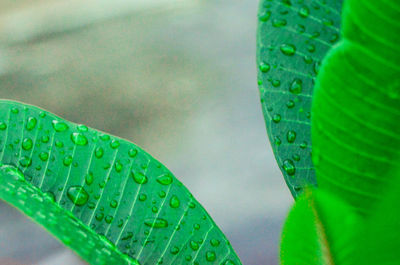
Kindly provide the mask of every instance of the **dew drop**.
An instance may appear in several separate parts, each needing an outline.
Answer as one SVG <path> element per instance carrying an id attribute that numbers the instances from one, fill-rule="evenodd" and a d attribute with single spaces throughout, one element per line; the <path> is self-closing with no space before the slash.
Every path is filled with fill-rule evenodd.
<path id="1" fill-rule="evenodd" d="M 135 149 L 131 149 L 128 151 L 128 155 L 132 158 L 134 158 L 137 154 L 137 150 Z"/>
<path id="2" fill-rule="evenodd" d="M 268 21 L 271 15 L 271 12 L 270 11 L 266 11 L 265 13 L 259 15 L 259 20 L 263 22 L 264 22 Z"/>
<path id="3" fill-rule="evenodd" d="M 71 134 L 71 138 L 72 142 L 76 144 L 76 145 L 80 145 L 82 146 L 87 144 L 88 142 L 87 138 L 82 134 L 80 133 L 75 132 Z"/>
<path id="4" fill-rule="evenodd" d="M 104 216 L 104 214 L 102 213 L 97 213 L 95 217 L 98 222 L 99 220 L 99 222 L 103 220 Z"/>
<path id="5" fill-rule="evenodd" d="M 275 27 L 282 27 L 286 25 L 287 25 L 287 21 L 284 19 L 273 19 L 272 22 L 272 26 Z"/>
<path id="6" fill-rule="evenodd" d="M 287 132 L 287 140 L 289 143 L 293 143 L 295 141 L 296 137 L 296 132 L 292 130 L 291 130 Z"/>
<path id="7" fill-rule="evenodd" d="M 190 241 L 190 245 L 191 249 L 195 251 L 199 249 L 199 244 L 195 241 L 191 240 L 193 241 Z"/>
<path id="8" fill-rule="evenodd" d="M 131 176 L 136 183 L 139 184 L 143 184 L 147 183 L 148 180 L 146 176 L 143 174 L 139 172 L 134 173 L 132 170 L 131 175 Z"/>
<path id="9" fill-rule="evenodd" d="M 118 202 L 116 200 L 112 200 L 110 203 L 110 207 L 112 208 L 116 208 L 118 206 Z"/>
<path id="10" fill-rule="evenodd" d="M 107 217 L 106 215 L 105 222 L 109 224 L 113 221 L 113 217 L 109 215 Z"/>
<path id="11" fill-rule="evenodd" d="M 211 239 L 210 241 L 211 245 L 215 247 L 219 245 L 220 243 L 220 241 L 216 239 Z"/>
<path id="12" fill-rule="evenodd" d="M 100 158 L 99 159 L 104 155 L 104 151 L 102 147 L 97 147 L 95 150 L 95 154 L 96 158 Z"/>
<path id="13" fill-rule="evenodd" d="M 296 47 L 294 45 L 290 44 L 282 44 L 280 47 L 281 52 L 285 55 L 289 56 L 293 56 L 294 55 L 296 51 Z"/>
<path id="14" fill-rule="evenodd" d="M 279 114 L 274 114 L 272 118 L 272 121 L 275 123 L 279 123 L 281 120 L 281 115 Z"/>
<path id="15" fill-rule="evenodd" d="M 44 143 L 47 143 L 49 140 L 49 136 L 45 135 L 41 137 L 41 141 Z"/>
<path id="16" fill-rule="evenodd" d="M 305 18 L 309 16 L 310 11 L 309 11 L 308 7 L 304 6 L 302 7 L 301 7 L 298 13 L 301 17 Z"/>
<path id="17" fill-rule="evenodd" d="M 78 131 L 83 132 L 84 132 L 88 131 L 88 127 L 85 125 L 81 124 L 77 126 Z"/>
<path id="18" fill-rule="evenodd" d="M 47 161 L 49 156 L 48 153 L 44 152 L 42 152 L 39 154 L 39 158 L 43 161 Z"/>
<path id="19" fill-rule="evenodd" d="M 289 176 L 293 176 L 294 175 L 296 170 L 294 164 L 292 160 L 288 159 L 287 159 L 283 161 L 283 165 L 282 166 L 285 171 Z"/>
<path id="20" fill-rule="evenodd" d="M 289 100 L 286 104 L 287 108 L 291 109 L 291 108 L 295 107 L 295 104 L 293 100 Z"/>
<path id="21" fill-rule="evenodd" d="M 37 119 L 34 117 L 29 117 L 26 124 L 26 128 L 29 132 L 30 131 L 35 128 L 35 127 L 37 123 Z"/>
<path id="22" fill-rule="evenodd" d="M 89 194 L 86 191 L 82 186 L 70 186 L 67 192 L 68 199 L 69 198 L 75 205 L 80 206 L 85 205 L 87 202 L 89 198 Z"/>
<path id="23" fill-rule="evenodd" d="M 85 181 L 87 185 L 91 185 L 93 183 L 94 179 L 94 178 L 93 174 L 89 172 L 90 173 L 86 174 L 85 179 Z"/>
<path id="24" fill-rule="evenodd" d="M 290 86 L 289 91 L 294 94 L 300 94 L 302 91 L 302 80 L 297 78 L 295 79 L 294 79 Z"/>
<path id="25" fill-rule="evenodd" d="M 173 179 L 171 175 L 169 174 L 165 174 L 160 176 L 156 179 L 157 181 L 158 182 L 163 185 L 168 185 L 172 183 Z"/>
<path id="26" fill-rule="evenodd" d="M 173 208 L 178 208 L 180 206 L 180 202 L 177 196 L 173 195 L 170 200 L 170 206 Z"/>
<path id="27" fill-rule="evenodd" d="M 22 143 L 22 147 L 24 150 L 28 150 L 32 149 L 33 143 L 31 139 L 29 138 L 25 138 Z"/>
<path id="28" fill-rule="evenodd" d="M 260 71 L 264 73 L 267 73 L 270 69 L 271 68 L 269 64 L 262 62 L 261 62 L 259 66 Z"/>
<path id="29" fill-rule="evenodd" d="M 147 198 L 146 194 L 140 194 L 139 197 L 139 201 L 145 201 Z"/>
<path id="30" fill-rule="evenodd" d="M 5 130 L 7 127 L 6 123 L 2 121 L 0 123 L 0 130 Z"/>
<path id="31" fill-rule="evenodd" d="M 144 222 L 145 225 L 154 228 L 166 228 L 168 225 L 168 221 L 162 218 L 147 218 Z"/>
<path id="32" fill-rule="evenodd" d="M 63 162 L 64 166 L 68 166 L 72 164 L 73 160 L 72 156 L 70 155 L 68 155 L 64 157 Z"/>
<path id="33" fill-rule="evenodd" d="M 175 246 L 173 247 L 172 247 L 170 251 L 171 253 L 171 254 L 175 255 L 179 253 L 179 248 Z"/>
<path id="34" fill-rule="evenodd" d="M 123 164 L 120 162 L 118 161 L 116 162 L 114 167 L 115 167 L 116 172 L 118 172 L 118 173 L 122 171 L 123 167 Z"/>
<path id="35" fill-rule="evenodd" d="M 210 262 L 213 261 L 215 261 L 216 257 L 216 255 L 214 251 L 207 251 L 206 254 L 206 260 Z"/>
<path id="36" fill-rule="evenodd" d="M 30 166 L 32 163 L 31 157 L 30 159 L 28 156 L 24 156 L 19 160 L 19 164 L 23 167 L 25 167 L 25 168 Z"/>
<path id="37" fill-rule="evenodd" d="M 115 149 L 119 147 L 120 146 L 120 142 L 119 141 L 114 139 L 114 140 L 111 141 L 110 146 L 112 149 Z"/>
<path id="38" fill-rule="evenodd" d="M 61 121 L 55 120 L 53 120 L 52 123 L 52 125 L 55 131 L 58 132 L 62 132 L 68 129 L 68 125 L 65 123 Z"/>

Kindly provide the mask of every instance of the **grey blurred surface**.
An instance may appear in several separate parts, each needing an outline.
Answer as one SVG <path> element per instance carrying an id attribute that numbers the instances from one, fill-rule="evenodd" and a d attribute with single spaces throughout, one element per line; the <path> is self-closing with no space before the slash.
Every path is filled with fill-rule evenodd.
<path id="1" fill-rule="evenodd" d="M 82 26 L 43 32 L 39 30 L 33 38 L 7 42 L 3 37 L 0 47 L 0 97 L 18 100 L 44 108 L 69 120 L 87 125 L 130 140 L 138 144 L 163 163 L 183 182 L 206 209 L 230 240 L 244 264 L 276 264 L 281 225 L 292 201 L 268 143 L 256 82 L 255 45 L 258 1 L 222 0 L 210 1 L 184 6 L 177 1 L 176 8 L 166 8 L 162 3 L 144 11 L 138 9 L 95 20 Z M 70 264 L 84 264 L 68 250 L 40 228 L 10 207 L 0 201 L 0 262 L 6 258 L 25 265 Z M 32 2 L 23 1 L 17 5 L 8 0 L 0 3 L 0 31 L 7 15 L 31 8 Z M 55 1 L 41 1 L 43 8 Z M 44 19 L 39 11 L 32 19 Z"/>

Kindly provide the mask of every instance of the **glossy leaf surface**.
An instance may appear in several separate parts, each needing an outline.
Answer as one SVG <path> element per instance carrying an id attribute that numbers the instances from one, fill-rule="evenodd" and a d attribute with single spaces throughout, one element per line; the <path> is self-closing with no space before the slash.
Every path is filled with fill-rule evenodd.
<path id="1" fill-rule="evenodd" d="M 355 240 L 357 240 L 357 229 L 361 221 L 346 203 L 328 193 L 318 190 L 306 191 L 304 195 L 300 196 L 291 210 L 283 228 L 280 257 L 282 265 L 340 265 L 350 265 L 356 248 Z"/>
<path id="2" fill-rule="evenodd" d="M 345 200 L 360 213 L 368 215 L 373 207 L 382 197 L 400 171 L 400 48 L 400 2 L 393 0 L 380 1 L 368 0 L 347 0 L 343 12 L 343 22 L 342 41 L 327 56 L 321 68 L 313 97 L 312 118 L 313 159 L 316 169 L 319 187 L 334 193 Z"/>
<path id="3" fill-rule="evenodd" d="M 183 185 L 162 165 L 139 147 L 125 140 L 62 119 L 36 107 L 5 100 L 0 100 L 0 113 L 0 197 L 18 208 L 47 229 L 63 242 L 92 264 L 241 264 L 225 237 L 206 212 Z"/>
<path id="4" fill-rule="evenodd" d="M 311 104 L 314 82 L 321 62 L 327 52 L 339 39 L 342 0 L 262 0 L 260 4 L 257 46 L 258 81 L 262 106 L 268 133 L 277 161 L 283 173 L 286 182 L 293 195 L 297 196 L 307 184 L 316 184 L 315 174 L 311 159 L 311 137 L 310 120 Z"/>

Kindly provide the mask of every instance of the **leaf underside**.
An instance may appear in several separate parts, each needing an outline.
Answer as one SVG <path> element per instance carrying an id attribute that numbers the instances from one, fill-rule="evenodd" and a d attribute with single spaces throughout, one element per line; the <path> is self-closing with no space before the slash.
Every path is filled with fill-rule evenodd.
<path id="1" fill-rule="evenodd" d="M 310 122 L 311 102 L 314 82 L 321 62 L 327 52 L 339 39 L 342 0 L 262 0 L 260 4 L 257 44 L 258 81 L 262 107 L 269 137 L 277 161 L 283 173 L 286 183 L 295 198 L 307 185 L 316 185 L 315 174 L 311 159 L 311 133 Z"/>
<path id="2" fill-rule="evenodd" d="M 48 230 L 66 245 L 92 264 L 241 264 L 228 241 L 207 213 L 182 184 L 161 164 L 137 146 L 125 140 L 64 120 L 39 108 L 12 101 L 0 100 L 0 161 L 2 165 L 0 169 L 0 197 L 16 207 Z"/>

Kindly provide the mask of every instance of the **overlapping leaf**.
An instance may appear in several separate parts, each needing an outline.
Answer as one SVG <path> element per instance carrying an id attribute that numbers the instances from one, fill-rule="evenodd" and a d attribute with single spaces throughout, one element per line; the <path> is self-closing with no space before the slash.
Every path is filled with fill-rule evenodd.
<path id="1" fill-rule="evenodd" d="M 315 174 L 311 159 L 311 135 L 310 122 L 311 100 L 314 82 L 321 62 L 327 52 L 339 39 L 340 18 L 342 0 L 262 0 L 260 4 L 257 44 L 258 81 L 262 106 L 270 140 L 278 163 L 291 192 L 296 197 L 307 184 L 316 184 Z"/>
<path id="2" fill-rule="evenodd" d="M 39 108 L 11 101 L 0 100 L 0 109 L 0 197 L 18 208 L 43 226 L 92 264 L 241 264 L 225 237 L 206 212 L 181 183 L 162 165 L 139 147 L 125 140 L 79 125 L 64 120 Z"/>

